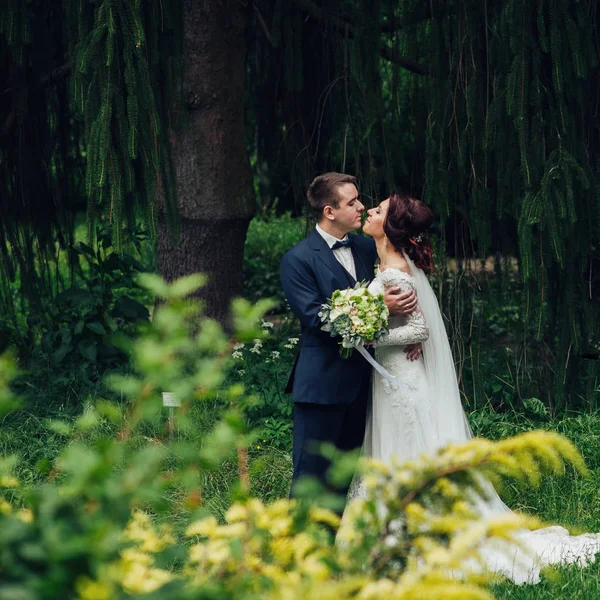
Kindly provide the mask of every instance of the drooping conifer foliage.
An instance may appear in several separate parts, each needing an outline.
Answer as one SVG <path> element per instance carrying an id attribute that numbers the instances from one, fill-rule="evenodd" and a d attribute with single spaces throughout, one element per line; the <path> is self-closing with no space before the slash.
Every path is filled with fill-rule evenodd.
<path id="1" fill-rule="evenodd" d="M 244 7 L 250 23 L 247 32 L 247 127 L 261 203 L 300 212 L 307 184 L 318 171 L 335 170 L 357 174 L 367 201 L 383 198 L 393 186 L 423 198 L 437 211 L 446 233 L 445 247 L 456 256 L 515 255 L 526 290 L 522 314 L 539 341 L 538 352 L 526 360 L 545 365 L 553 385 L 548 394 L 560 405 L 565 383 L 588 395 L 597 385 L 599 361 L 585 359 L 597 341 L 600 258 L 600 91 L 598 9 L 596 0 L 260 0 L 242 3 L 217 0 L 201 9 L 220 11 L 214 22 L 220 36 L 232 35 L 224 17 Z M 46 279 L 57 241 L 68 247 L 75 213 L 87 210 L 92 220 L 102 214 L 112 225 L 115 244 L 123 244 L 133 216 L 142 214 L 153 231 L 159 197 L 164 197 L 168 220 L 175 226 L 174 169 L 167 147 L 169 125 L 167 108 L 172 99 L 183 47 L 183 1 L 73 0 L 7 0 L 0 5 L 0 278 L 4 283 L 20 272 L 22 289 L 32 298 Z M 196 77 L 187 109 L 205 113 L 220 131 L 214 111 L 217 95 L 199 89 Z M 232 193 L 213 191 L 210 202 L 230 202 Z M 205 209 L 189 197 L 197 221 Z M 243 222 L 231 235 L 241 239 L 246 229 Z M 0 297 L 10 304 L 5 285 L 0 285 Z M 233 62 L 245 58 L 243 48 L 237 48 Z M 228 244 L 237 257 L 243 244 Z M 231 164 L 231 174 L 247 170 Z M 200 142 L 198 152 L 210 151 Z"/>
<path id="2" fill-rule="evenodd" d="M 142 215 L 149 230 L 154 231 L 160 194 L 171 224 L 176 227 L 176 208 L 174 170 L 167 144 L 168 112 L 181 60 L 182 7 L 180 2 L 103 1 L 69 0 L 62 2 L 6 0 L 0 7 L 0 69 L 1 85 L 0 161 L 1 169 L 0 277 L 4 283 L 20 275 L 22 288 L 30 299 L 37 297 L 48 280 L 46 276 L 56 252 L 56 242 L 68 248 L 76 214 L 88 211 L 90 239 L 95 231 L 94 224 L 99 217 L 107 220 L 112 226 L 114 243 L 118 248 L 125 243 L 123 233 Z"/>
<path id="3" fill-rule="evenodd" d="M 163 192 L 168 215 L 175 215 L 175 191 L 173 167 L 168 150 L 167 133 L 169 125 L 169 93 L 173 91 L 177 65 L 181 58 L 180 3 L 173 2 L 161 7 L 161 3 L 136 2 L 99 2 L 89 14 L 81 9 L 81 2 L 72 2 L 67 8 L 73 11 L 64 22 L 68 32 L 77 22 L 77 36 L 68 36 L 68 56 L 73 58 L 74 69 L 69 81 L 73 113 L 84 122 L 86 159 L 85 192 L 89 212 L 93 215 L 107 208 L 117 245 L 121 245 L 121 229 L 124 223 L 133 224 L 136 208 L 140 208 L 150 229 L 155 227 L 159 191 Z"/>
<path id="4" fill-rule="evenodd" d="M 514 0 L 398 1 L 356 2 L 296 0 L 290 9 L 287 2 L 255 2 L 253 97 L 255 101 L 257 165 L 266 191 L 288 209 L 300 206 L 304 189 L 314 172 L 336 169 L 358 174 L 366 200 L 383 198 L 396 186 L 428 201 L 446 225 L 448 251 L 459 258 L 495 253 L 516 256 L 526 291 L 522 313 L 527 324 L 533 324 L 539 351 L 527 360 L 548 363 L 553 388 L 544 390 L 560 406 L 565 384 L 587 381 L 587 394 L 597 385 L 598 361 L 585 360 L 598 336 L 600 279 L 600 191 L 599 60 L 598 5 L 592 0 L 537 0 L 525 3 Z"/>

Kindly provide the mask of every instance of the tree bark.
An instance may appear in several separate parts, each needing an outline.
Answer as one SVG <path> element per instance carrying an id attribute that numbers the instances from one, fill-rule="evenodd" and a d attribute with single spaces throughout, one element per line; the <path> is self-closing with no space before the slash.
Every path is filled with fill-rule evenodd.
<path id="1" fill-rule="evenodd" d="M 158 246 L 158 271 L 168 281 L 197 271 L 209 274 L 209 285 L 200 293 L 206 302 L 206 314 L 226 324 L 231 298 L 241 294 L 243 251 L 247 228 L 255 209 L 252 177 L 246 145 L 244 121 L 244 93 L 247 10 L 239 0 L 184 0 L 184 23 L 183 96 L 173 112 L 175 125 L 171 136 L 173 160 L 175 165 L 181 224 L 179 241 L 174 244 L 162 213 L 159 219 Z"/>

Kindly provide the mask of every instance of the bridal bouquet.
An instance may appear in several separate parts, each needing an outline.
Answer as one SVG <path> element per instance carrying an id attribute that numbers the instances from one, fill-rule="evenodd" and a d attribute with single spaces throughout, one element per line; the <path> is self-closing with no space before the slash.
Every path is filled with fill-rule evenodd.
<path id="1" fill-rule="evenodd" d="M 328 301 L 322 305 L 319 316 L 323 322 L 322 330 L 330 332 L 332 337 L 338 336 L 342 338 L 340 352 L 344 358 L 349 358 L 353 348 L 358 348 L 369 342 L 377 341 L 389 333 L 387 328 L 389 312 L 384 302 L 382 293 L 375 295 L 370 292 L 364 283 L 358 282 L 355 287 L 342 290 L 336 290 Z"/>

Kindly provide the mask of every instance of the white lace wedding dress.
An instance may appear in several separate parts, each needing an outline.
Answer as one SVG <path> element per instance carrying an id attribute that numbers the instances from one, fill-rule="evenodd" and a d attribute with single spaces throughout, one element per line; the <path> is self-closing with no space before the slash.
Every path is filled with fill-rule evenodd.
<path id="1" fill-rule="evenodd" d="M 396 269 L 379 270 L 369 288 L 374 293 L 383 292 L 386 287 L 397 286 L 405 291 L 411 288 L 416 290 L 419 304 L 416 310 L 407 317 L 390 318 L 390 335 L 375 347 L 376 360 L 392 375 L 397 377 L 405 386 L 393 386 L 377 372 L 373 373 L 372 407 L 368 418 L 362 454 L 387 462 L 394 456 L 404 462 L 426 453 L 430 454 L 449 443 L 463 443 L 472 437 L 461 403 L 451 351 L 436 297 L 423 271 L 415 267 L 407 256 L 412 275 Z M 582 566 L 594 561 L 596 552 L 600 552 L 600 534 L 586 534 L 572 537 L 564 527 L 553 526 L 533 531 L 525 530 L 516 534 L 527 553 L 518 547 L 511 548 L 500 542 L 486 544 L 481 553 L 489 570 L 503 574 L 517 583 L 537 583 L 540 579 L 540 569 L 551 564 L 578 564 Z M 478 506 L 483 518 L 509 510 L 490 485 L 492 499 Z M 405 345 L 423 342 L 423 357 L 415 361 L 406 359 Z M 349 494 L 349 501 L 365 494 L 360 482 L 355 482 Z"/>
<path id="2" fill-rule="evenodd" d="M 407 317 L 390 317 L 389 334 L 375 349 L 376 359 L 390 374 L 400 379 L 404 386 L 394 389 L 389 381 L 377 373 L 373 372 L 373 403 L 365 435 L 364 450 L 366 454 L 379 460 L 386 461 L 393 455 L 409 460 L 434 450 L 433 421 L 431 402 L 432 396 L 429 389 L 423 360 L 410 361 L 406 358 L 405 345 L 427 341 L 429 334 L 427 325 L 422 310 L 418 308 Z M 379 271 L 369 288 L 372 293 L 383 293 L 386 287 L 398 286 L 404 291 L 414 287 L 411 276 L 400 270 L 388 269 L 383 272 Z"/>

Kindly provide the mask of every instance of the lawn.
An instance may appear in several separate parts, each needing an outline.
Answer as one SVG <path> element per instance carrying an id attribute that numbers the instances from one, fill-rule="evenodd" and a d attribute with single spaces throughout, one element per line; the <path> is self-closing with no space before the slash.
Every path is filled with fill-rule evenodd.
<path id="1" fill-rule="evenodd" d="M 584 456 L 591 473 L 587 479 L 577 475 L 569 467 L 563 476 L 547 476 L 538 488 L 524 489 L 511 482 L 507 483 L 502 493 L 504 499 L 513 509 L 534 514 L 549 522 L 565 525 L 575 533 L 586 531 L 600 531 L 600 498 L 598 491 L 600 480 L 600 414 L 579 415 L 545 420 L 532 419 L 516 414 L 497 415 L 486 409 L 471 414 L 471 422 L 476 434 L 498 439 L 524 431 L 541 428 L 558 431 L 573 441 Z M 58 408 L 42 416 L 24 411 L 5 418 L 0 431 L 0 455 L 17 454 L 21 457 L 17 473 L 24 484 L 38 483 L 54 476 L 53 463 L 59 452 L 73 441 L 55 426 L 54 418 L 71 418 Z M 587 599 L 600 597 L 600 563 L 585 569 L 573 567 L 554 570 L 537 586 L 518 586 L 508 583 L 492 585 L 492 592 L 500 599 Z M 267 502 L 287 496 L 292 470 L 289 440 L 270 441 L 258 434 L 249 450 L 251 494 Z M 237 461 L 233 457 L 223 461 L 219 469 L 203 474 L 202 504 L 220 520 L 237 493 Z M 189 416 L 193 425 L 185 437 L 194 444 L 203 445 L 207 433 L 227 407 L 225 403 L 213 400 L 195 404 Z M 175 490 L 169 497 L 171 506 L 167 516 L 161 517 L 176 525 L 180 519 L 184 523 L 189 512 L 184 492 Z M 165 413 L 165 426 L 138 434 L 140 446 L 151 439 L 157 444 L 168 444 Z M 106 424 L 96 435 L 108 434 L 111 426 Z M 85 440 L 93 444 L 94 436 Z"/>

